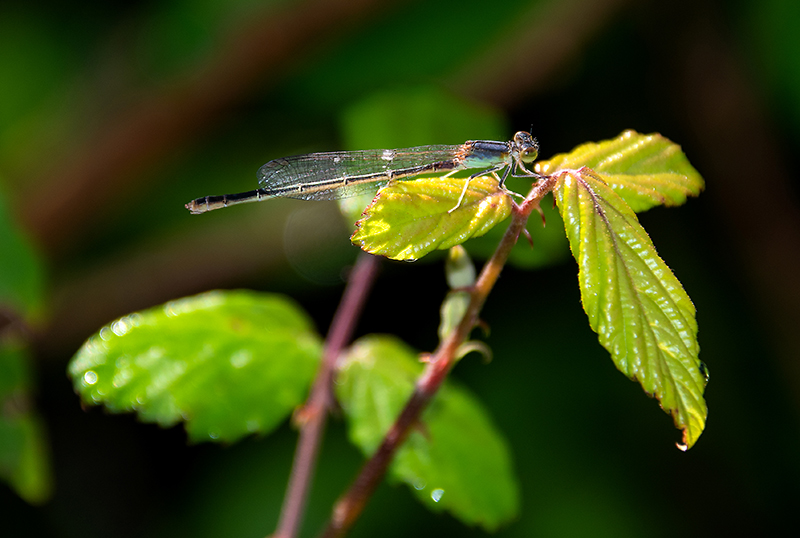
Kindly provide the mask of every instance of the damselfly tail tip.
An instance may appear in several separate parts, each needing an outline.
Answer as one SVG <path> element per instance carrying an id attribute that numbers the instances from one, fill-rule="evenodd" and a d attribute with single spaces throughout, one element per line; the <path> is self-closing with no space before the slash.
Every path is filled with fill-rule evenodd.
<path id="1" fill-rule="evenodd" d="M 200 214 L 205 213 L 208 209 L 207 205 L 204 198 L 193 200 L 185 205 L 185 208 L 189 210 L 191 214 Z"/>

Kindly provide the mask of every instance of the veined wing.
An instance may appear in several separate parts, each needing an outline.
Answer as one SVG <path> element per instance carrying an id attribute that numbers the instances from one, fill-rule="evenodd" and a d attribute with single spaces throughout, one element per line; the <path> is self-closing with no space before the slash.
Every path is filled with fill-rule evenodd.
<path id="1" fill-rule="evenodd" d="M 392 179 L 408 178 L 427 172 L 450 170 L 460 167 L 460 160 L 455 159 L 464 146 L 460 145 L 431 145 L 410 148 L 313 153 L 276 159 L 265 164 L 258 170 L 259 184 L 269 196 L 279 196 L 311 200 L 330 200 L 353 196 L 375 189 Z"/>

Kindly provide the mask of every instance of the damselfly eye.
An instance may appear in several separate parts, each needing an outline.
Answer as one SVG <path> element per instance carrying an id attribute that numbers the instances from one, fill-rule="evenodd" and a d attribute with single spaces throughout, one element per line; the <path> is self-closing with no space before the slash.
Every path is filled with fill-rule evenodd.
<path id="1" fill-rule="evenodd" d="M 521 160 L 526 163 L 531 163 L 535 161 L 538 157 L 538 146 L 533 146 L 525 150 L 522 154 Z"/>
<path id="2" fill-rule="evenodd" d="M 524 146 L 530 143 L 532 139 L 530 133 L 523 131 L 518 131 L 514 136 L 514 141 L 516 145 L 520 146 Z"/>

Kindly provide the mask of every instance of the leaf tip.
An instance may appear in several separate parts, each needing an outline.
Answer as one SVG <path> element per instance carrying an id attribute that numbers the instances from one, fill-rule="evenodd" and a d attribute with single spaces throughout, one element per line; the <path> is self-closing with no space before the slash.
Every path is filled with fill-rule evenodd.
<path id="1" fill-rule="evenodd" d="M 680 442 L 676 442 L 676 446 L 679 450 L 683 452 L 687 452 L 694 444 L 698 440 L 698 435 L 691 435 L 688 426 L 682 430 L 682 438 Z"/>
<path id="2" fill-rule="evenodd" d="M 676 443 L 677 448 L 683 452 L 687 451 L 694 446 L 703 432 L 707 413 L 700 419 L 699 423 L 691 424 L 691 423 L 682 428 L 682 437 L 681 441 Z"/>

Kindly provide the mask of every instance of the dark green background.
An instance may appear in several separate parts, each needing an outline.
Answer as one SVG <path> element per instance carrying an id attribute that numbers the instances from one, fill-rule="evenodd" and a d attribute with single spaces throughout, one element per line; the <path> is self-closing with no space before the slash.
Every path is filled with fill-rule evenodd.
<path id="1" fill-rule="evenodd" d="M 4 278 L 24 266 L 17 292 L 10 292 L 0 322 L 23 318 L 35 375 L 36 406 L 47 424 L 56 486 L 51 501 L 34 508 L 0 485 L 0 535 L 17 537 L 264 536 L 274 529 L 290 465 L 295 435 L 287 425 L 274 435 L 230 446 L 187 446 L 183 429 L 164 430 L 97 409 L 83 410 L 65 374 L 67 362 L 86 338 L 117 316 L 208 289 L 242 287 L 290 294 L 309 311 L 323 335 L 342 291 L 341 273 L 356 257 L 332 204 L 280 200 L 192 218 L 182 205 L 194 197 L 254 189 L 256 168 L 271 158 L 303 152 L 507 138 L 532 126 L 544 159 L 582 142 L 613 137 L 626 128 L 660 133 L 679 143 L 708 184 L 705 193 L 678 209 L 654 209 L 640 219 L 697 306 L 702 358 L 712 374 L 706 393 L 710 411 L 706 432 L 691 451 L 681 454 L 670 418 L 614 368 L 580 310 L 575 264 L 570 259 L 537 271 L 508 267 L 483 311 L 495 360 L 487 365 L 470 356 L 453 373 L 481 396 L 512 443 L 523 494 L 523 514 L 499 536 L 640 536 L 777 535 L 795 527 L 800 484 L 798 411 L 800 404 L 800 223 L 795 156 L 800 150 L 800 8 L 794 0 L 637 2 L 623 0 L 408 2 L 281 1 L 11 2 L 0 4 L 0 189 L 14 219 L 28 237 L 44 273 L 16 251 L 3 260 Z M 385 263 L 357 332 L 394 332 L 422 351 L 435 347 L 439 304 L 446 290 L 440 256 L 428 263 Z M 428 514 L 403 487 L 383 486 L 352 536 L 483 535 L 443 515 Z M 313 536 L 362 460 L 336 420 L 329 427 L 303 536 Z"/>

